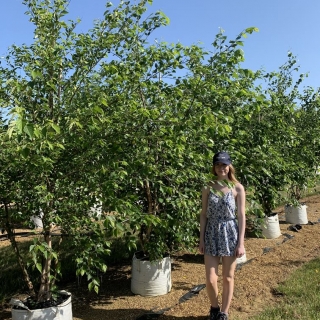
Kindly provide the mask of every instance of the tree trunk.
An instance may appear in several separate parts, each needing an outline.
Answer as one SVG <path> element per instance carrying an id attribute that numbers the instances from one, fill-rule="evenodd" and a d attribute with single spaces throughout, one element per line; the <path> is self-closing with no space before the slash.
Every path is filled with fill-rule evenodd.
<path id="1" fill-rule="evenodd" d="M 23 279 L 27 286 L 29 291 L 29 295 L 34 296 L 36 295 L 34 289 L 32 282 L 30 279 L 29 275 L 24 262 L 20 253 L 20 251 L 15 238 L 15 234 L 10 222 L 9 212 L 8 205 L 9 204 L 5 203 L 4 204 L 6 215 L 6 225 L 5 227 L 8 234 L 8 237 L 16 255 L 18 262 L 23 274 Z"/>
<path id="2" fill-rule="evenodd" d="M 45 259 L 41 275 L 41 283 L 38 296 L 38 301 L 42 301 L 49 300 L 51 297 L 51 293 L 50 289 L 51 285 L 50 275 L 51 269 L 51 264 L 52 260 L 50 255 Z M 47 244 L 50 251 L 51 251 L 52 247 L 52 235 L 51 231 L 52 227 L 49 228 L 49 229 L 45 231 L 45 240 Z"/>

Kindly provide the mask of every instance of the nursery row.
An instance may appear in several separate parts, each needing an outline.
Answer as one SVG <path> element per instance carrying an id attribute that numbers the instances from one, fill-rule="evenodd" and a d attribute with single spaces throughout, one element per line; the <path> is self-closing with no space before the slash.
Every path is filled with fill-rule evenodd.
<path id="1" fill-rule="evenodd" d="M 312 186 L 315 180 L 320 153 L 320 126 L 318 89 L 303 86 L 304 73 L 300 75 L 295 56 L 289 52 L 287 61 L 275 71 L 249 70 L 242 67 L 244 60 L 243 41 L 246 36 L 258 30 L 252 27 L 243 31 L 232 41 L 220 32 L 213 40 L 211 52 L 207 52 L 199 45 L 184 46 L 180 43 L 148 43 L 148 38 L 155 29 L 169 23 L 167 18 L 161 11 L 144 18 L 148 0 L 142 0 L 133 4 L 122 2 L 115 9 L 109 3 L 101 20 L 95 22 L 92 29 L 84 33 L 76 33 L 77 22 L 65 22 L 68 0 L 43 1 L 25 0 L 30 20 L 34 25 L 34 42 L 30 45 L 12 46 L 0 67 L 0 104 L 3 110 L 0 131 L 1 154 L 0 193 L 1 208 L 0 223 L 10 239 L 29 292 L 44 301 L 48 299 L 60 276 L 59 241 L 52 241 L 52 231 L 58 226 L 62 235 L 60 241 L 69 241 L 74 251 L 74 261 L 79 275 L 87 275 L 90 289 L 99 290 L 99 278 L 97 269 L 103 272 L 107 267 L 104 257 L 111 252 L 112 239 L 122 235 L 128 250 L 142 250 L 152 261 L 180 248 L 195 248 L 198 241 L 200 200 L 201 187 L 210 180 L 212 155 L 219 150 L 228 150 L 237 169 L 237 176 L 248 192 L 248 217 L 255 229 L 265 216 L 270 216 L 280 200 L 279 191 L 286 191 L 287 197 L 281 201 L 297 206 L 305 188 Z M 35 285 L 30 279 L 26 260 L 19 250 L 14 231 L 16 224 L 28 226 L 34 217 L 40 217 L 44 235 L 30 246 L 31 263 L 39 272 L 39 282 Z M 98 224 L 94 217 L 95 206 L 101 205 L 102 216 Z"/>

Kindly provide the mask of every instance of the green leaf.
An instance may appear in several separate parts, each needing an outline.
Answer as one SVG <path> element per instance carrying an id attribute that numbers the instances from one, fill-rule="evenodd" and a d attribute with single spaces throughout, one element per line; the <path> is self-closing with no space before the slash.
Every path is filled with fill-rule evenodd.
<path id="1" fill-rule="evenodd" d="M 33 70 L 31 73 L 32 78 L 34 79 L 38 78 L 42 78 L 42 75 L 41 71 L 37 70 Z"/>
<path id="2" fill-rule="evenodd" d="M 14 127 L 9 127 L 8 131 L 7 132 L 7 133 L 9 137 L 10 138 L 11 138 L 14 130 Z"/>
<path id="3" fill-rule="evenodd" d="M 23 118 L 19 117 L 16 121 L 16 126 L 19 133 L 22 133 L 25 125 L 26 123 L 26 122 Z"/>
<path id="4" fill-rule="evenodd" d="M 36 263 L 36 269 L 40 272 L 42 272 L 42 264 L 40 263 Z"/>
<path id="5" fill-rule="evenodd" d="M 29 123 L 30 124 L 26 124 L 23 129 L 24 132 L 32 139 L 34 136 L 34 127 L 33 125 Z"/>
<path id="6" fill-rule="evenodd" d="M 91 281 L 88 285 L 89 292 L 90 290 L 91 292 L 94 287 L 94 283 L 92 282 Z"/>
<path id="7" fill-rule="evenodd" d="M 56 133 L 60 134 L 60 127 L 57 125 L 53 123 L 51 123 L 51 127 L 56 131 Z"/>
<path id="8" fill-rule="evenodd" d="M 46 142 L 50 150 L 53 150 L 54 148 L 53 144 L 49 141 L 47 140 Z"/>
<path id="9" fill-rule="evenodd" d="M 165 15 L 162 11 L 158 11 L 159 15 L 165 19 L 165 25 L 169 25 L 170 24 L 170 20 L 168 16 Z"/>
<path id="10" fill-rule="evenodd" d="M 100 101 L 104 106 L 108 106 L 108 103 L 106 99 L 105 98 L 101 98 Z M 97 106 L 93 109 L 96 111 L 97 109 L 95 108 L 99 108 Z M 100 107 L 100 110 L 98 109 L 101 114 L 102 109 Z"/>
<path id="11" fill-rule="evenodd" d="M 95 291 L 97 295 L 99 291 L 99 286 L 95 285 L 94 287 L 94 291 Z"/>
<path id="12" fill-rule="evenodd" d="M 104 264 L 101 269 L 101 270 L 104 274 L 107 270 L 107 265 Z"/>
<path id="13" fill-rule="evenodd" d="M 26 147 L 27 148 L 23 148 L 21 151 L 22 156 L 26 159 L 26 157 L 27 159 L 30 153 L 30 149 Z"/>
<path id="14" fill-rule="evenodd" d="M 104 114 L 104 112 L 102 108 L 98 106 L 94 106 L 93 111 L 96 113 L 100 114 Z M 103 100 L 105 101 L 105 104 L 103 105 L 107 106 L 107 102 L 104 98 Z"/>

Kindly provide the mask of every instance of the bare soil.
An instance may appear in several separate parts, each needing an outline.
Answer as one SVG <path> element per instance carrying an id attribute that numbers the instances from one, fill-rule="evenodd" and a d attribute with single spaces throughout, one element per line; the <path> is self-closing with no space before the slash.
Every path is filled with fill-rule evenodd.
<path id="1" fill-rule="evenodd" d="M 197 285 L 205 283 L 203 256 L 186 253 L 182 253 L 172 257 L 172 291 L 166 295 L 155 297 L 144 297 L 132 294 L 130 288 L 131 265 L 127 264 L 110 268 L 103 278 L 102 286 L 98 296 L 94 293 L 88 293 L 84 285 L 72 284 L 66 289 L 73 294 L 73 320 L 94 320 L 98 319 L 121 320 L 132 320 L 137 319 L 151 311 L 161 313 L 159 320 L 172 320 L 176 319 L 203 320 L 208 319 L 209 301 L 204 288 L 201 292 L 185 302 L 179 303 L 179 299 Z M 277 209 L 280 221 L 281 236 L 275 239 L 245 238 L 246 254 L 248 261 L 236 271 L 234 297 L 230 311 L 230 319 L 239 320 L 248 319 L 260 312 L 265 308 L 277 303 L 282 299 L 276 288 L 282 282 L 296 269 L 312 259 L 320 256 L 320 222 L 320 195 L 315 195 L 302 200 L 307 204 L 308 220 L 316 223 L 312 225 L 303 225 L 299 233 L 288 230 L 289 224 L 285 223 L 284 208 Z M 0 320 L 6 320 L 11 319 L 10 308 L 0 311 Z M 5 241 L 1 241 L 0 245 L 9 245 Z M 163 313 L 162 309 L 169 309 Z M 147 317 L 143 319 L 152 319 Z"/>

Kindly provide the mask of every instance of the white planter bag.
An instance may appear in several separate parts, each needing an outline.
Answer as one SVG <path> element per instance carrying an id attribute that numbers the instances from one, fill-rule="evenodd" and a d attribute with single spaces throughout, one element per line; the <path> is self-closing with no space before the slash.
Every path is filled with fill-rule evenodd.
<path id="1" fill-rule="evenodd" d="M 285 219 L 287 223 L 294 224 L 308 224 L 307 209 L 306 211 L 307 206 L 305 205 L 301 205 L 300 207 L 296 207 L 287 205 L 286 207 L 285 205 Z"/>
<path id="2" fill-rule="evenodd" d="M 136 254 L 134 254 L 132 262 L 131 279 L 131 291 L 135 294 L 143 296 L 157 296 L 166 294 L 171 291 L 172 286 L 171 275 L 171 261 L 170 257 L 166 257 L 161 260 L 157 261 L 151 262 L 147 260 L 141 260 L 136 257 Z"/>
<path id="3" fill-rule="evenodd" d="M 239 264 L 245 263 L 247 260 L 246 251 L 243 256 L 239 258 L 236 258 L 236 262 L 237 266 Z M 219 264 L 222 264 L 222 257 L 220 257 Z"/>
<path id="4" fill-rule="evenodd" d="M 101 218 L 102 212 L 102 201 L 98 199 L 96 199 L 97 202 L 90 208 L 89 212 L 89 216 L 95 218 L 95 217 L 99 219 Z"/>
<path id="5" fill-rule="evenodd" d="M 30 219 L 31 225 L 30 227 L 33 228 L 43 228 L 43 223 L 42 219 L 44 214 L 43 213 L 42 209 L 40 208 L 39 212 L 37 214 L 34 210 L 34 215 L 32 215 Z"/>
<path id="6" fill-rule="evenodd" d="M 23 302 L 17 299 L 11 299 L 10 304 L 13 306 L 18 306 L 25 309 L 24 310 L 18 309 L 13 309 L 13 307 L 11 311 L 12 315 L 12 320 L 72 320 L 73 318 L 72 313 L 72 309 L 71 294 L 62 290 L 61 293 L 65 293 L 65 294 L 69 295 L 69 298 L 61 304 L 56 307 L 52 307 L 41 309 L 29 310 L 23 303 Z"/>
<path id="7" fill-rule="evenodd" d="M 243 256 L 239 258 L 236 259 L 236 263 L 239 264 L 245 263 L 247 260 L 246 251 Z"/>
<path id="8" fill-rule="evenodd" d="M 267 217 L 265 218 L 265 222 L 263 226 L 262 227 L 262 234 L 265 238 L 270 239 L 278 238 L 281 234 L 281 232 L 279 222 L 278 214 L 275 214 L 277 215 Z"/>

